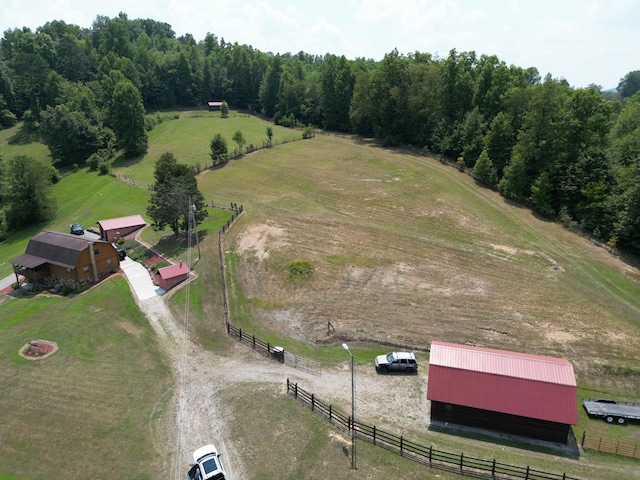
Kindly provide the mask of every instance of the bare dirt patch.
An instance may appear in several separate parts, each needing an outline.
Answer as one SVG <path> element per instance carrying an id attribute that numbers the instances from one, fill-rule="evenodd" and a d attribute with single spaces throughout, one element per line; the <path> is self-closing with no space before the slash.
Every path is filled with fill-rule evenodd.
<path id="1" fill-rule="evenodd" d="M 238 244 L 238 249 L 239 253 L 249 252 L 261 261 L 263 261 L 269 257 L 269 251 L 277 248 L 286 244 L 284 238 L 285 230 L 278 226 L 267 224 L 258 224 L 249 226 Z"/>

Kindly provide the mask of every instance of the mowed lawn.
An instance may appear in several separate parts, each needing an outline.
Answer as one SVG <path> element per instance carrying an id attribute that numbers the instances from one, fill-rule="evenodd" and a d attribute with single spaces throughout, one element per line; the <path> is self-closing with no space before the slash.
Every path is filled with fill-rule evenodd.
<path id="1" fill-rule="evenodd" d="M 272 144 L 275 145 L 301 138 L 302 132 L 278 126 L 253 116 L 241 115 L 231 111 L 229 118 L 221 118 L 218 112 L 196 111 L 179 113 L 180 118 L 162 122 L 149 133 L 149 150 L 143 157 L 132 160 L 118 159 L 114 166 L 114 173 L 142 185 L 152 185 L 155 181 L 153 175 L 155 163 L 164 152 L 172 152 L 180 163 L 192 165 L 198 170 L 202 170 L 212 165 L 210 154 L 210 142 L 218 132 L 227 142 L 229 154 L 233 154 L 238 145 L 232 140 L 234 132 L 241 130 L 246 142 L 242 152 L 250 145 L 261 149 L 268 139 L 266 132 L 268 126 L 273 130 Z"/>
<path id="2" fill-rule="evenodd" d="M 165 419 L 172 396 L 172 378 L 170 369 L 159 348 L 156 335 L 132 298 L 128 284 L 122 276 L 114 276 L 79 296 L 66 298 L 42 294 L 32 298 L 15 298 L 5 295 L 0 298 L 0 478 L 84 478 L 151 479 L 170 468 L 171 449 L 166 445 Z M 59 350 L 48 358 L 32 361 L 19 357 L 18 350 L 30 339 L 44 339 L 57 342 Z"/>
<path id="3" fill-rule="evenodd" d="M 43 229 L 68 233 L 70 223 L 80 223 L 86 228 L 97 228 L 97 221 L 110 218 L 140 214 L 146 216 L 145 212 L 151 192 L 129 185 L 110 176 L 101 176 L 94 172 L 89 172 L 84 169 L 66 176 L 57 184 L 52 187 L 52 195 L 57 206 L 56 217 L 51 221 L 43 224 L 31 226 L 16 232 L 0 243 L 0 277 L 4 277 L 12 273 L 12 267 L 9 260 L 23 254 L 29 239 Z"/>

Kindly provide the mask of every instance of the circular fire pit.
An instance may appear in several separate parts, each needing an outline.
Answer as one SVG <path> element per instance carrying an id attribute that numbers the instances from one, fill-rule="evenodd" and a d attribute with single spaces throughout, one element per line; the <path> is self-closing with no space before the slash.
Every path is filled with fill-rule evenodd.
<path id="1" fill-rule="evenodd" d="M 57 343 L 50 341 L 38 339 L 30 341 L 21 348 L 18 355 L 30 360 L 37 360 L 42 359 L 54 353 L 58 348 Z"/>

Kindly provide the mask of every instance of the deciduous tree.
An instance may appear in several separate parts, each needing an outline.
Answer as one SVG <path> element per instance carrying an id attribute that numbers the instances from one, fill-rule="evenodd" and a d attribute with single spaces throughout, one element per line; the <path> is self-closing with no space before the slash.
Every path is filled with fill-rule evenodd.
<path id="1" fill-rule="evenodd" d="M 112 128 L 116 134 L 119 148 L 123 149 L 125 157 L 134 157 L 142 154 L 147 150 L 148 140 L 144 124 L 144 118 L 145 112 L 141 96 L 137 88 L 128 80 L 121 80 L 116 84 L 113 95 L 111 106 L 111 122 Z"/>
<path id="2" fill-rule="evenodd" d="M 5 179 L 3 183 L 4 192 L 1 196 L 7 209 L 7 218 L 9 227 L 13 229 L 36 224 L 52 218 L 55 213 L 55 201 L 51 194 L 51 178 L 49 169 L 33 158 L 22 155 L 11 158 L 7 163 L 4 175 Z"/>

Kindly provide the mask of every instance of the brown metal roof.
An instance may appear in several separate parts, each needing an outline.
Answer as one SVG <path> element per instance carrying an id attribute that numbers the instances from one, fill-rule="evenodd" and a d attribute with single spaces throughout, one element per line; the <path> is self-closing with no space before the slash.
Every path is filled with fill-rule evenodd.
<path id="1" fill-rule="evenodd" d="M 577 421 L 577 389 L 572 363 L 563 359 L 433 341 L 431 347 L 427 396 L 429 400 L 561 423 L 575 425 Z"/>
<path id="2" fill-rule="evenodd" d="M 48 262 L 45 259 L 28 254 L 24 254 L 9 261 L 14 265 L 20 265 L 20 266 L 32 269 L 36 268 Z"/>
<path id="3" fill-rule="evenodd" d="M 29 268 L 34 268 L 45 263 L 55 264 L 68 268 L 75 268 L 82 252 L 87 248 L 90 243 L 99 244 L 108 244 L 108 242 L 90 240 L 69 234 L 44 230 L 30 239 L 24 255 L 15 258 L 9 261 L 15 265 L 20 265 Z"/>

